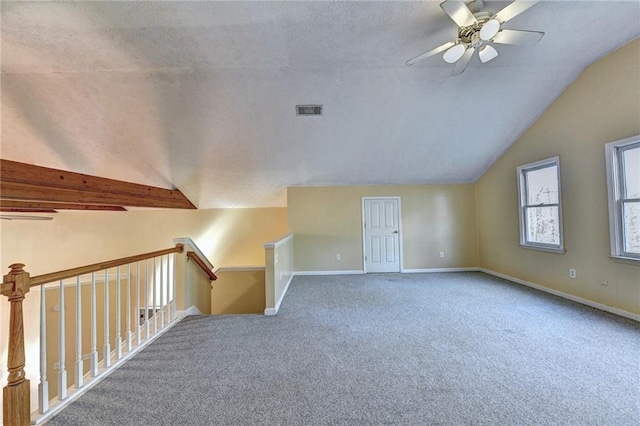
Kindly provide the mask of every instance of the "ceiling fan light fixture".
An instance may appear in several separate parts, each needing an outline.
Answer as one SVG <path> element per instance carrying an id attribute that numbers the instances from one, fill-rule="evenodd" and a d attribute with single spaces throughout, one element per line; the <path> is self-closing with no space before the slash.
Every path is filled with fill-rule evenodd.
<path id="1" fill-rule="evenodd" d="M 479 53 L 479 57 L 482 63 L 485 63 L 493 59 L 498 56 L 498 53 L 495 48 L 489 45 L 485 45 L 480 48 Z"/>
<path id="2" fill-rule="evenodd" d="M 443 56 L 443 60 L 448 63 L 452 64 L 458 61 L 464 54 L 466 50 L 466 46 L 461 43 L 453 46 L 446 51 Z"/>
<path id="3" fill-rule="evenodd" d="M 501 23 L 497 19 L 493 18 L 483 24 L 480 30 L 480 38 L 485 41 L 488 41 L 492 39 L 496 36 L 500 29 Z"/>
<path id="4" fill-rule="evenodd" d="M 19 215 L 4 214 L 0 215 L 0 220 L 53 220 L 53 217 L 38 216 L 24 215 Z"/>
<path id="5" fill-rule="evenodd" d="M 412 65 L 419 61 L 443 52 L 443 59 L 446 63 L 455 64 L 451 76 L 461 75 L 470 62 L 477 49 L 481 62 L 485 63 L 497 57 L 498 53 L 489 43 L 513 45 L 532 45 L 541 39 L 544 33 L 537 31 L 502 29 L 502 26 L 540 1 L 538 0 L 515 0 L 496 13 L 489 9 L 485 9 L 485 0 L 444 0 L 440 5 L 442 9 L 457 25 L 457 37 L 453 40 L 410 59 L 405 64 Z"/>

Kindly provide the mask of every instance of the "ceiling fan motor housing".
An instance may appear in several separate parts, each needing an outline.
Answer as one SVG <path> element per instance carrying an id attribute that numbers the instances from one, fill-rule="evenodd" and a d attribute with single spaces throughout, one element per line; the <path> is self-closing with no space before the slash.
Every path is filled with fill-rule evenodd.
<path id="1" fill-rule="evenodd" d="M 479 36 L 480 31 L 485 23 L 490 20 L 495 15 L 489 11 L 482 11 L 474 14 L 477 22 L 472 25 L 464 27 L 459 28 L 458 35 L 459 40 L 463 43 L 471 45 L 477 47 L 481 45 L 482 41 Z"/>

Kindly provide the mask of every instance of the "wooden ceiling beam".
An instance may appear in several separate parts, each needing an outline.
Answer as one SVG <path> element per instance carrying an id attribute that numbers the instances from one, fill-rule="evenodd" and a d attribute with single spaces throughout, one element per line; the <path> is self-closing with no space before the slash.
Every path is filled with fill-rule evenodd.
<path id="1" fill-rule="evenodd" d="M 161 199 L 150 197 L 144 197 L 121 193 L 93 191 L 87 191 L 64 188 L 49 187 L 31 184 L 11 182 L 6 182 L 0 179 L 0 193 L 3 199 L 22 201 L 30 201 L 53 202 L 87 204 L 95 204 L 119 206 L 145 207 L 162 208 L 193 208 L 180 201 L 167 199 Z"/>
<path id="2" fill-rule="evenodd" d="M 172 190 L 76 173 L 37 166 L 6 160 L 0 160 L 0 195 L 2 199 L 21 201 L 52 202 L 141 207 L 191 209 L 197 208 L 178 190 Z"/>
<path id="3" fill-rule="evenodd" d="M 42 209 L 61 210 L 69 210 L 114 211 L 126 211 L 125 207 L 119 206 L 88 204 L 66 203 L 44 202 L 22 201 L 0 199 L 0 209 L 7 208 L 30 210 Z"/>

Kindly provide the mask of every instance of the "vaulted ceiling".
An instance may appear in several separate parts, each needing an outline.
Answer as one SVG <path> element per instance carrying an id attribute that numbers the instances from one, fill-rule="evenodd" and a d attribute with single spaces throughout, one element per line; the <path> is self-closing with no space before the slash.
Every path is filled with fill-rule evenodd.
<path id="1" fill-rule="evenodd" d="M 21 162 L 170 189 L 176 187 L 199 208 L 285 206 L 287 186 L 314 185 L 453 183 L 475 181 L 515 141 L 589 64 L 640 35 L 640 1 L 543 1 L 507 23 L 504 27 L 544 31 L 544 39 L 532 46 L 499 46 L 499 57 L 484 65 L 475 57 L 464 74 L 450 78 L 451 67 L 437 55 L 408 68 L 404 61 L 456 37 L 456 26 L 435 1 L 391 2 L 1 2 L 2 69 L 2 158 Z M 324 104 L 322 117 L 300 117 L 295 115 L 295 104 Z M 510 2 L 486 2 L 487 8 L 496 13 Z"/>

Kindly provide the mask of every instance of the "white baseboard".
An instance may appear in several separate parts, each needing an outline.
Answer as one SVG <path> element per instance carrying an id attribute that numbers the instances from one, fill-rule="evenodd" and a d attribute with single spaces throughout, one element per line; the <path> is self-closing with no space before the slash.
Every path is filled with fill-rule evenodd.
<path id="1" fill-rule="evenodd" d="M 400 273 L 431 273 L 452 272 L 476 272 L 480 270 L 476 267 L 452 267 L 450 268 L 438 268 L 416 269 L 403 269 Z"/>
<path id="2" fill-rule="evenodd" d="M 333 271 L 294 271 L 294 275 L 304 276 L 321 275 L 356 275 L 366 273 L 362 270 L 337 270 Z"/>
<path id="3" fill-rule="evenodd" d="M 292 273 L 280 297 L 275 306 L 275 308 L 266 308 L 264 312 L 264 315 L 268 316 L 272 316 L 277 314 L 280 306 L 288 290 L 289 286 L 292 281 L 294 276 L 295 276 L 295 273 Z"/>
<path id="4" fill-rule="evenodd" d="M 294 277 L 294 276 L 293 272 L 290 276 L 280 297 L 276 304 L 275 309 L 277 314 L 277 312 L 282 302 Z"/>
<path id="5" fill-rule="evenodd" d="M 186 316 L 199 315 L 203 315 L 201 311 L 199 309 L 192 305 L 192 306 L 188 308 L 185 310 L 178 311 L 176 312 L 178 317 Z"/>
<path id="6" fill-rule="evenodd" d="M 229 272 L 246 272 L 263 271 L 267 268 L 264 266 L 232 266 L 230 267 L 221 267 L 214 271 L 215 274 Z"/>
<path id="7" fill-rule="evenodd" d="M 477 268 L 478 271 L 504 279 L 551 294 L 588 306 L 614 314 L 640 322 L 640 315 L 629 312 L 596 302 L 576 296 L 556 290 L 536 284 L 523 280 L 500 273 L 483 268 Z"/>
<path id="8" fill-rule="evenodd" d="M 399 272 L 401 273 L 426 273 L 449 272 L 475 272 L 480 270 L 476 267 L 454 267 L 452 268 L 438 268 L 416 269 L 404 269 Z M 331 271 L 297 271 L 293 274 L 302 276 L 321 275 L 354 275 L 365 274 L 365 270 L 335 270 Z"/>

